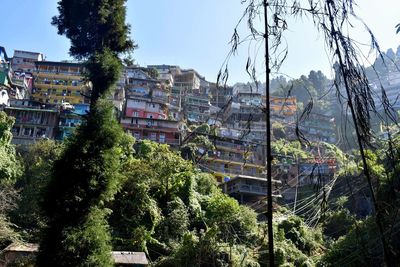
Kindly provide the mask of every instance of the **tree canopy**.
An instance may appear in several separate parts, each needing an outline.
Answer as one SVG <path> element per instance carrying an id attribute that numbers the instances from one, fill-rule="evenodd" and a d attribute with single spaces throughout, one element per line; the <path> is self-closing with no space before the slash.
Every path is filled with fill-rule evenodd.
<path id="1" fill-rule="evenodd" d="M 64 35 L 71 40 L 70 54 L 79 59 L 87 58 L 92 56 L 97 53 L 101 53 L 108 49 L 114 53 L 124 53 L 134 48 L 134 42 L 129 38 L 130 30 L 130 26 L 125 23 L 126 9 L 125 4 L 126 0 L 62 0 L 58 2 L 59 15 L 52 18 L 52 24 L 56 26 L 60 35 Z"/>

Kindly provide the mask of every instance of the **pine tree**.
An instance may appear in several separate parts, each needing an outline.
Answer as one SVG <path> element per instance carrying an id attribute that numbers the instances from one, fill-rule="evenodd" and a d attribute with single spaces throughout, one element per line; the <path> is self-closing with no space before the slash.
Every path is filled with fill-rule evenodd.
<path id="1" fill-rule="evenodd" d="M 111 200 L 119 188 L 122 178 L 120 174 L 121 163 L 128 154 L 133 141 L 124 132 L 116 120 L 112 104 L 106 100 L 106 96 L 120 77 L 122 66 L 119 54 L 129 52 L 136 47 L 129 37 L 129 26 L 125 22 L 126 9 L 125 4 L 126 0 L 60 0 L 58 4 L 59 15 L 53 18 L 52 24 L 58 28 L 58 33 L 67 36 L 71 42 L 70 54 L 77 59 L 86 61 L 87 77 L 92 83 L 91 108 L 86 121 L 68 141 L 65 150 L 61 156 L 54 164 L 52 178 L 46 190 L 43 206 L 48 218 L 48 226 L 45 230 L 41 241 L 38 262 L 38 266 L 112 266 L 110 235 L 106 219 L 109 211 L 104 206 L 107 201 Z"/>

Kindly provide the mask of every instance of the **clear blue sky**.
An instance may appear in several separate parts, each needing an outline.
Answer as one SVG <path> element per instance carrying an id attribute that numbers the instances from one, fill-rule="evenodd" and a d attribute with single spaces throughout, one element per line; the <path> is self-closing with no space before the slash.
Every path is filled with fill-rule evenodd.
<path id="1" fill-rule="evenodd" d="M 233 28 L 243 11 L 244 7 L 238 0 L 128 0 L 128 16 L 127 20 L 132 26 L 132 37 L 138 43 L 139 49 L 133 54 L 136 60 L 140 65 L 161 64 L 179 65 L 183 68 L 194 68 L 211 81 L 215 81 L 218 72 L 230 48 L 229 43 Z M 57 60 L 68 59 L 69 42 L 66 38 L 58 35 L 55 28 L 50 25 L 51 17 L 57 14 L 57 0 L 2 0 L 2 21 L 0 45 L 5 46 L 11 57 L 14 49 L 42 52 L 47 56 L 47 60 Z M 289 57 L 281 71 L 292 77 L 297 77 L 303 74 L 307 74 L 311 69 L 320 70 L 329 75 L 330 69 L 321 37 L 313 30 L 313 26 L 307 21 L 290 21 L 288 34 L 284 37 L 289 46 Z M 400 35 L 395 35 L 394 26 L 400 22 L 400 0 L 359 0 L 358 10 L 361 16 L 372 29 L 377 37 L 382 49 L 395 48 L 400 44 Z M 242 47 L 237 57 L 230 64 L 230 83 L 248 80 L 244 68 L 247 56 L 247 47 Z M 355 39 L 366 43 L 365 33 L 361 30 L 354 32 Z"/>

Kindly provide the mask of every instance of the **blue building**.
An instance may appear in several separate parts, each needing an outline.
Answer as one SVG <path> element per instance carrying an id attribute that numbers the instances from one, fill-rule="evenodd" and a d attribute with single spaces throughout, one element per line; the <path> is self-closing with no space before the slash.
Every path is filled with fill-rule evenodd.
<path id="1" fill-rule="evenodd" d="M 84 116 L 89 113 L 90 105 L 88 104 L 75 104 L 73 109 L 65 109 L 60 111 L 59 128 L 58 133 L 56 139 L 59 140 L 63 140 L 68 137 L 73 133 L 76 128 L 76 127 L 80 125 L 84 119 Z"/>

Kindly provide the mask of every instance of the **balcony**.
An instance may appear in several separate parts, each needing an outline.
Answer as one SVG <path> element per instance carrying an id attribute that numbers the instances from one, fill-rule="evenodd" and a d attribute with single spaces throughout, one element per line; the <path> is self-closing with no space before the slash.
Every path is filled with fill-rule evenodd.
<path id="1" fill-rule="evenodd" d="M 68 90 L 73 91 L 85 89 L 89 88 L 89 87 L 83 84 L 77 85 L 76 86 L 72 85 L 54 84 L 38 83 L 36 81 L 35 86 L 36 88 L 43 89 L 55 89 L 60 91 L 64 90 Z"/>
<path id="2" fill-rule="evenodd" d="M 228 186 L 227 191 L 226 193 L 230 194 L 239 193 L 243 193 L 260 195 L 265 196 L 267 195 L 267 187 L 255 185 L 251 185 L 242 183 L 239 183 Z"/>
<path id="3" fill-rule="evenodd" d="M 221 173 L 227 176 L 243 175 L 255 177 L 262 177 L 261 170 L 258 171 L 260 172 L 257 172 L 254 167 L 253 170 L 250 170 L 246 168 L 240 169 L 242 168 L 231 168 L 217 167 L 209 164 L 205 164 L 206 169 L 209 171 L 211 170 L 212 171 L 216 173 Z"/>
<path id="4" fill-rule="evenodd" d="M 234 163 L 245 165 L 260 165 L 260 167 L 262 167 L 263 161 L 251 157 L 247 159 L 244 159 L 244 156 L 241 154 L 231 155 L 223 154 L 217 155 L 210 153 L 209 152 L 208 159 L 211 160 L 216 160 Z"/>
<path id="5" fill-rule="evenodd" d="M 160 143 L 161 144 L 166 144 L 174 146 L 179 146 L 180 144 L 180 140 L 178 139 L 161 139 L 157 140 L 156 138 L 147 137 L 143 137 L 138 139 L 139 140 L 149 140 Z"/>
<path id="6" fill-rule="evenodd" d="M 35 73 L 38 77 L 42 78 L 59 79 L 77 80 L 81 80 L 82 78 L 82 76 L 78 73 L 60 73 L 48 72 L 40 70 L 42 71 Z"/>
<path id="7" fill-rule="evenodd" d="M 168 104 L 169 100 L 168 102 L 168 97 L 166 96 L 152 96 L 152 99 L 151 97 L 152 102 L 163 104 Z"/>

